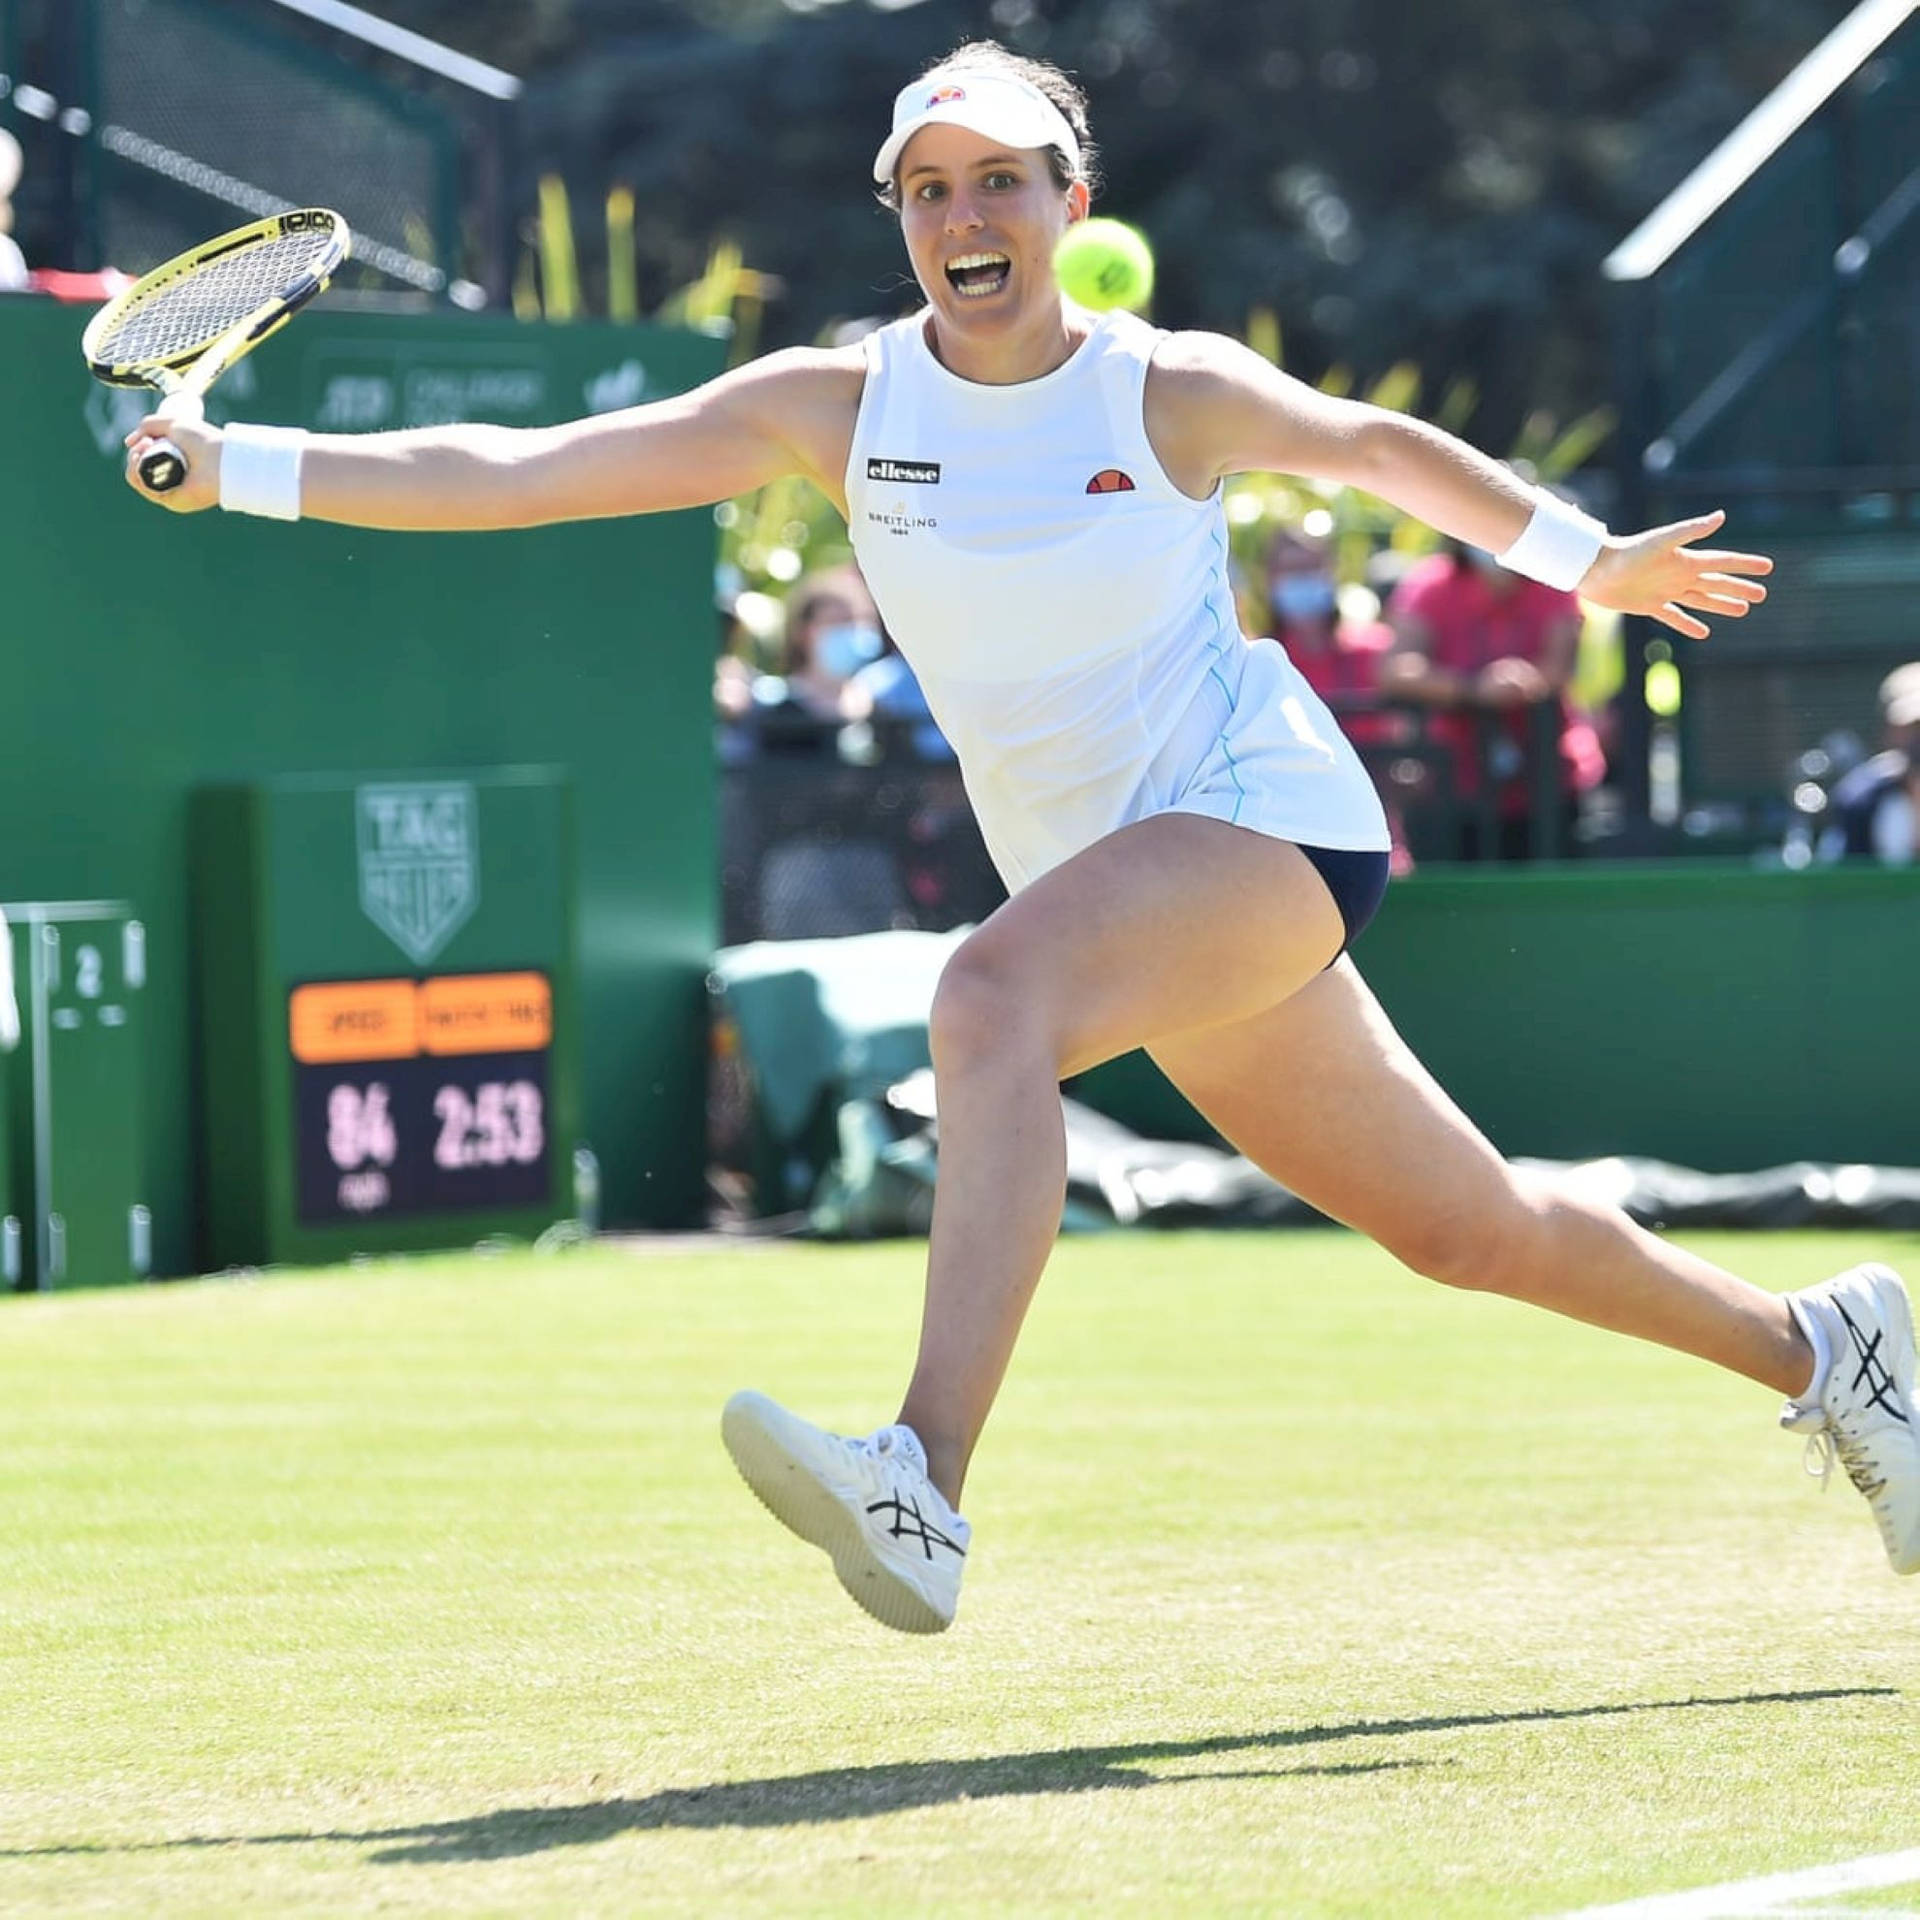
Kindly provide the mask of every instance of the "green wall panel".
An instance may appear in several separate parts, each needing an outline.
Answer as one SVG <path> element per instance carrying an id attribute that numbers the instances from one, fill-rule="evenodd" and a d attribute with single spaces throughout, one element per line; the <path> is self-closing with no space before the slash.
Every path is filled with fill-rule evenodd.
<path id="1" fill-rule="evenodd" d="M 1359 964 L 1433 1070 L 1505 1151 L 1556 1158 L 1633 1152 L 1717 1171 L 1740 1171 L 1802 1158 L 1920 1165 L 1920 1108 L 1911 1097 L 1911 985 L 1920 975 L 1920 873 L 1847 868 L 1800 874 L 1692 866 L 1672 869 L 1611 868 L 1422 879 L 1397 892 L 1377 949 L 1364 947 Z"/>
<path id="2" fill-rule="evenodd" d="M 193 1035 L 189 1020 L 187 800 L 193 787 L 297 774 L 548 764 L 569 775 L 577 809 L 586 1135 L 600 1157 L 610 1223 L 685 1224 L 701 1210 L 704 981 L 716 916 L 710 711 L 713 534 L 705 512 L 496 535 L 406 536 L 155 511 L 120 485 L 118 439 L 143 402 L 89 382 L 77 351 L 84 310 L 0 296 L 0 384 L 10 424 L 10 456 L 0 464 L 0 563 L 9 587 L 1 623 L 0 898 L 127 898 L 150 930 L 147 1100 L 157 1267 L 175 1273 L 197 1265 Z M 719 369 L 723 345 L 702 336 L 640 328 L 523 326 L 501 317 L 364 313 L 322 306 L 302 317 L 214 391 L 212 413 L 359 430 L 464 417 L 531 425 L 686 389 Z"/>
<path id="3" fill-rule="evenodd" d="M 1397 1025 L 1442 1084 L 1505 1153 L 1570 1160 L 1624 1153 L 1661 1158 L 1709 1171 L 1738 1172 L 1802 1159 L 1920 1166 L 1920 1118 L 1911 1041 L 1915 982 L 1920 980 L 1920 871 L 1846 867 L 1794 873 L 1693 861 L 1668 867 L 1589 866 L 1416 875 L 1396 884 L 1354 958 Z M 1083 1093 L 1143 1132 L 1198 1138 L 1206 1130 L 1142 1056 L 1132 1055 L 1082 1079 Z"/>
<path id="4" fill-rule="evenodd" d="M 16 972 L 22 1039 L 9 1061 L 15 1201 L 22 1237 L 21 1284 L 41 1289 L 128 1283 L 151 1272 L 151 1210 L 147 1202 L 144 1106 L 146 941 L 144 927 L 123 902 L 9 903 L 6 913 Z"/>

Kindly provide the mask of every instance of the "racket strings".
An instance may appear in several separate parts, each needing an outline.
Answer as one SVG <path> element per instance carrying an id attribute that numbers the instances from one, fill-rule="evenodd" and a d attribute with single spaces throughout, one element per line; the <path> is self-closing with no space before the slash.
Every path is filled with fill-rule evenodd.
<path id="1" fill-rule="evenodd" d="M 319 230 L 278 235 L 194 266 L 136 301 L 97 345 L 96 356 L 123 365 L 167 365 L 203 350 L 240 321 L 280 300 L 332 259 L 335 244 L 331 232 Z"/>

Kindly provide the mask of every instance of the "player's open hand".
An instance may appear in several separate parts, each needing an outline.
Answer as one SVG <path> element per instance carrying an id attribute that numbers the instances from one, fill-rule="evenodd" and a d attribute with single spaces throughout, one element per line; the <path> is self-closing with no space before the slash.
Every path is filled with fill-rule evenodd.
<path id="1" fill-rule="evenodd" d="M 177 402 L 143 419 L 124 439 L 129 452 L 124 471 L 127 482 L 141 497 L 177 513 L 197 512 L 218 504 L 221 433 L 207 424 L 196 407 L 180 409 Z M 164 441 L 172 443 L 186 462 L 186 475 L 179 485 L 167 491 L 155 492 L 140 478 L 140 463 Z"/>
<path id="2" fill-rule="evenodd" d="M 1636 534 L 1610 538 L 1578 587 L 1583 598 L 1618 611 L 1650 617 L 1689 639 L 1705 639 L 1711 630 L 1703 616 L 1739 619 L 1767 596 L 1760 578 L 1772 572 L 1773 560 L 1763 555 L 1697 547 L 1694 543 L 1718 531 L 1727 516 L 1720 510 Z"/>

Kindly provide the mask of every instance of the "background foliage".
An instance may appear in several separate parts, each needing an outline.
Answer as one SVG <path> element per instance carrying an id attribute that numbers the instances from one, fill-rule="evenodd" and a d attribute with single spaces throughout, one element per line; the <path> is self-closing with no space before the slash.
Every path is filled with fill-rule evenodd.
<path id="1" fill-rule="evenodd" d="M 520 170 L 528 209 L 539 172 L 558 171 L 571 189 L 588 307 L 605 304 L 604 196 L 616 181 L 634 189 L 641 304 L 649 310 L 701 272 L 716 234 L 737 238 L 749 265 L 780 277 L 760 344 L 813 340 L 839 320 L 901 312 L 913 301 L 897 239 L 864 184 L 890 96 L 915 69 L 963 38 L 987 33 L 1066 65 L 1088 88 L 1108 174 L 1104 207 L 1145 227 L 1160 256 L 1159 323 L 1243 332 L 1256 305 L 1280 315 L 1288 367 L 1312 380 L 1343 364 L 1365 385 L 1402 360 L 1474 388 L 1473 437 L 1508 447 L 1536 408 L 1569 419 L 1607 396 L 1607 314 L 1599 260 L 1840 17 L 1848 0 L 1448 0 L 754 0 L 382 0 L 383 14 L 525 75 L 529 88 Z"/>
<path id="2" fill-rule="evenodd" d="M 897 87 L 964 39 L 989 36 L 1060 63 L 1087 87 L 1105 182 L 1098 206 L 1143 227 L 1159 256 L 1155 322 L 1235 333 L 1313 384 L 1420 413 L 1557 481 L 1604 448 L 1611 432 L 1611 314 L 1599 262 L 1850 8 L 1850 0 L 1614 0 L 1600 8 L 1581 0 L 379 0 L 382 15 L 524 77 L 511 191 L 523 217 L 515 309 L 733 323 L 736 358 L 895 317 L 919 304 L 893 222 L 868 191 L 869 161 Z M 802 570 L 845 554 L 840 518 L 811 488 L 794 483 L 721 509 L 723 578 L 779 596 Z M 1411 555 L 1434 538 L 1381 503 L 1261 476 L 1229 489 L 1235 548 L 1251 577 L 1271 525 L 1326 510 L 1349 582 L 1382 544 Z M 1581 476 L 1591 505 L 1610 507 L 1604 461 Z"/>

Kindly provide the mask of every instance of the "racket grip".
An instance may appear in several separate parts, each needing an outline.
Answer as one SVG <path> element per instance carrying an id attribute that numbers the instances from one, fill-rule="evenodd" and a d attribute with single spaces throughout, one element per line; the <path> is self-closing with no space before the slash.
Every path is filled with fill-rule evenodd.
<path id="1" fill-rule="evenodd" d="M 142 485 L 150 492 L 163 493 L 177 489 L 187 477 L 186 460 L 171 440 L 162 439 L 155 442 L 139 463 L 138 472 Z"/>

